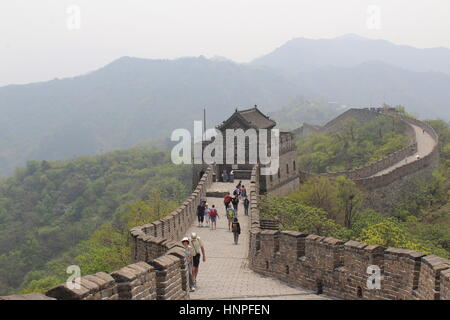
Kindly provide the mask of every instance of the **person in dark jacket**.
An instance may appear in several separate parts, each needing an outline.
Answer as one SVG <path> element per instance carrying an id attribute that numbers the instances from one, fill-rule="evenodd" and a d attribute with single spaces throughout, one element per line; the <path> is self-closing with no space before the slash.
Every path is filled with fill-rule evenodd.
<path id="1" fill-rule="evenodd" d="M 248 211 L 250 202 L 248 198 L 249 197 L 245 197 L 243 204 L 244 206 L 245 211 L 245 215 L 248 216 Z"/>
<path id="2" fill-rule="evenodd" d="M 238 211 L 239 197 L 237 194 L 234 198 L 233 196 L 231 203 L 232 201 L 233 208 L 235 209 L 236 215 Z"/>
<path id="3" fill-rule="evenodd" d="M 238 218 L 235 217 L 233 220 L 232 226 L 232 230 L 234 238 L 234 242 L 237 246 L 238 243 L 238 239 L 241 232 L 240 223 L 239 225 Z"/>
<path id="4" fill-rule="evenodd" d="M 198 227 L 203 227 L 204 217 L 206 208 L 205 203 L 206 205 L 206 201 L 200 201 L 202 202 L 198 205 L 197 209 Z"/>

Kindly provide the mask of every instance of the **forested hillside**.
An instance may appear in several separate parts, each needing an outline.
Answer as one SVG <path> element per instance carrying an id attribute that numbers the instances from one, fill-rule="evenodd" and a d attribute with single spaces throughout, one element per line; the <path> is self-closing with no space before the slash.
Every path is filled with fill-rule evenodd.
<path id="1" fill-rule="evenodd" d="M 203 120 L 203 108 L 207 109 L 208 126 L 213 126 L 222 121 L 237 108 L 246 108 L 258 104 L 265 112 L 275 110 L 286 103 L 297 94 L 297 88 L 282 76 L 268 71 L 227 61 L 209 60 L 203 57 L 171 60 L 155 60 L 123 57 L 91 73 L 73 78 L 57 79 L 48 82 L 0 87 L 0 152 L 0 177 L 11 173 L 16 166 L 23 166 L 28 159 L 45 160 L 63 160 L 83 155 L 89 155 L 129 147 L 145 140 L 158 138 L 169 139 L 172 131 L 178 128 L 192 129 L 194 120 Z"/>
<path id="2" fill-rule="evenodd" d="M 343 122 L 341 128 L 338 132 L 312 134 L 306 137 L 301 137 L 297 139 L 297 149 L 300 168 L 305 171 L 316 173 L 335 172 L 346 171 L 365 166 L 409 145 L 409 139 L 405 134 L 405 125 L 400 121 L 393 121 L 391 117 L 387 116 L 381 116 L 376 119 L 367 123 L 361 123 L 354 119 L 348 119 Z"/>
<path id="3" fill-rule="evenodd" d="M 308 99 L 297 97 L 277 111 L 269 113 L 270 117 L 276 121 L 279 128 L 283 130 L 289 130 L 289 131 L 297 129 L 304 123 L 315 125 L 323 125 L 343 112 L 344 108 L 320 99 Z"/>
<path id="4" fill-rule="evenodd" d="M 396 205 L 390 212 L 377 212 L 367 207 L 365 201 L 366 195 L 356 187 L 355 183 L 340 176 L 334 181 L 325 177 L 311 178 L 296 191 L 285 197 L 277 197 L 264 200 L 260 211 L 263 217 L 278 219 L 283 229 L 313 233 L 325 236 L 330 236 L 345 240 L 354 239 L 365 243 L 383 245 L 389 247 L 406 248 L 440 256 L 450 258 L 450 124 L 440 120 L 428 121 L 439 135 L 440 143 L 441 160 L 439 168 L 435 170 L 432 177 L 412 179 L 407 190 L 402 192 Z"/>
<path id="5" fill-rule="evenodd" d="M 0 181 L 0 295 L 14 292 L 23 288 L 33 291 L 47 288 L 67 278 L 66 269 L 71 264 L 80 265 L 83 273 L 98 271 L 106 271 L 125 265 L 131 258 L 126 240 L 129 227 L 153 220 L 167 213 L 178 205 L 186 196 L 191 184 L 191 172 L 189 166 L 176 166 L 172 164 L 167 151 L 153 148 L 136 147 L 131 149 L 95 156 L 78 158 L 74 160 L 60 162 L 50 161 L 28 161 L 26 168 L 18 168 L 13 176 Z"/>
<path id="6" fill-rule="evenodd" d="M 252 63 L 244 64 L 221 59 L 185 58 L 171 60 L 122 57 L 93 72 L 75 77 L 22 85 L 8 85 L 0 88 L 0 176 L 11 174 L 16 166 L 23 166 L 28 159 L 45 160 L 64 160 L 78 156 L 95 154 L 132 146 L 147 139 L 168 139 L 173 128 L 192 127 L 192 121 L 203 119 L 203 107 L 207 110 L 208 126 L 212 127 L 223 120 L 237 108 L 245 109 L 256 104 L 266 113 L 285 108 L 272 116 L 290 126 L 304 122 L 318 122 L 331 119 L 336 110 L 327 106 L 328 102 L 355 107 L 378 106 L 384 103 L 407 104 L 413 113 L 422 117 L 449 119 L 450 82 L 448 49 L 428 49 L 406 48 L 386 42 L 355 37 L 340 37 L 335 39 L 310 40 L 297 38 Z M 310 101 L 325 101 L 324 105 L 307 107 L 298 96 Z"/>

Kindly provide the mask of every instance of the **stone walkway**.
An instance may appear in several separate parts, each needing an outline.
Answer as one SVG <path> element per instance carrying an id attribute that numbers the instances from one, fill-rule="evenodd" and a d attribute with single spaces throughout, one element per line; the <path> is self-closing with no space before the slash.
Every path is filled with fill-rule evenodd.
<path id="1" fill-rule="evenodd" d="M 206 199 L 210 207 L 214 204 L 218 210 L 220 218 L 218 219 L 216 231 L 205 227 L 201 228 L 194 224 L 189 232 L 196 232 L 201 238 L 204 243 L 206 254 L 206 262 L 201 261 L 197 281 L 197 291 L 191 293 L 191 299 L 272 299 L 303 300 L 330 299 L 325 296 L 315 294 L 311 291 L 289 285 L 276 279 L 258 274 L 249 269 L 247 257 L 248 253 L 248 218 L 244 214 L 243 204 L 239 203 L 238 216 L 241 227 L 241 234 L 238 245 L 234 245 L 232 233 L 228 231 L 223 198 L 210 198 Z M 231 191 L 237 183 L 225 183 L 215 182 L 208 191 Z M 243 185 L 249 185 L 249 181 L 243 180 Z"/>
<path id="2" fill-rule="evenodd" d="M 386 174 L 408 163 L 412 162 L 417 161 L 417 154 L 422 158 L 431 153 L 436 143 L 432 136 L 426 132 L 423 132 L 423 129 L 418 126 L 411 124 L 414 129 L 418 146 L 418 150 L 417 153 L 402 160 L 394 164 L 394 165 L 376 173 L 371 177 L 380 176 Z"/>

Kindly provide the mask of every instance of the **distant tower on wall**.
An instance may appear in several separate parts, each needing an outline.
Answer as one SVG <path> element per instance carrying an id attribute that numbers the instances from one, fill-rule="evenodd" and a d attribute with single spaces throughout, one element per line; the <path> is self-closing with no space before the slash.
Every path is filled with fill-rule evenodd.
<path id="1" fill-rule="evenodd" d="M 266 192 L 298 177 L 295 161 L 296 155 L 295 150 L 294 135 L 289 132 L 280 132 L 280 166 L 278 174 L 271 176 L 260 176 L 260 188 L 261 192 Z M 271 130 L 276 126 L 276 122 L 271 119 L 260 111 L 256 105 L 251 109 L 240 110 L 236 109 L 234 113 L 226 120 L 215 128 L 221 132 L 224 137 L 227 129 L 241 129 L 245 131 L 249 129 L 255 129 L 257 133 L 261 129 Z M 237 165 L 227 164 L 217 164 L 215 174 L 217 180 L 221 180 L 224 168 L 229 173 L 233 170 L 235 179 L 249 179 L 251 174 L 251 170 L 254 164 L 249 163 L 248 158 L 249 142 L 247 137 L 245 143 L 246 163 Z M 202 174 L 206 169 L 207 165 L 194 165 L 193 176 L 193 183 L 195 187 Z M 226 144 L 224 140 L 224 149 L 223 153 L 224 161 L 226 158 Z M 237 163 L 237 151 L 235 146 L 234 154 L 235 158 L 235 163 Z M 210 142 L 208 141 L 203 143 L 203 148 Z"/>

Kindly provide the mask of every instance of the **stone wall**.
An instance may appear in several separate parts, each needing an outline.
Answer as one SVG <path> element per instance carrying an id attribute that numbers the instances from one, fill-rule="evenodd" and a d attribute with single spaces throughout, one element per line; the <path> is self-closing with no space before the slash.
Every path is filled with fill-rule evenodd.
<path id="1" fill-rule="evenodd" d="M 417 144 L 415 141 L 414 144 L 409 145 L 371 164 L 364 167 L 349 171 L 336 172 L 321 174 L 318 175 L 334 178 L 340 176 L 345 176 L 347 179 L 356 180 L 364 179 L 373 175 L 380 171 L 384 170 L 404 159 L 417 153 Z"/>
<path id="2" fill-rule="evenodd" d="M 343 176 L 354 181 L 359 187 L 365 190 L 370 191 L 382 188 L 387 186 L 406 177 L 427 169 L 436 167 L 439 161 L 438 135 L 432 127 L 426 123 L 415 119 L 399 115 L 394 112 L 385 113 L 384 109 L 376 109 L 352 109 L 333 120 L 323 128 L 336 129 L 341 120 L 351 117 L 355 117 L 361 119 L 371 120 L 382 114 L 387 114 L 404 122 L 407 126 L 406 134 L 410 137 L 410 145 L 402 149 L 397 151 L 378 161 L 367 166 L 350 171 L 330 173 L 316 174 L 300 171 L 300 181 L 303 182 L 309 177 L 314 176 L 324 176 L 332 178 Z M 416 154 L 418 149 L 417 143 L 415 137 L 414 130 L 410 124 L 413 124 L 421 128 L 426 132 L 433 137 L 436 143 L 431 153 L 418 160 L 408 163 L 384 175 L 374 176 L 375 174 L 392 166 L 409 156 Z"/>
<path id="3" fill-rule="evenodd" d="M 345 299 L 367 299 L 402 300 L 410 299 L 437 300 L 450 300 L 450 262 L 439 257 L 405 249 L 389 248 L 352 241 L 345 242 L 334 238 L 289 231 L 267 230 L 260 229 L 259 224 L 260 219 L 258 205 L 259 188 L 258 183 L 258 168 L 253 169 L 250 187 L 250 219 L 251 225 L 249 247 L 249 265 L 251 269 L 259 273 L 275 277 L 294 285 L 298 285 L 316 292 Z M 377 266 L 381 272 L 380 289 L 369 289 L 368 282 L 372 274 L 367 272 L 369 266 Z"/>
<path id="4" fill-rule="evenodd" d="M 201 199 L 206 198 L 207 188 L 211 185 L 213 177 L 213 169 L 210 165 L 205 171 L 196 188 L 183 204 L 164 218 L 145 225 L 136 227 L 130 230 L 130 243 L 133 263 L 111 273 L 99 272 L 93 275 L 81 276 L 79 288 L 73 288 L 65 283 L 52 288 L 44 294 L 35 293 L 27 295 L 20 295 L 0 297 L 0 300 L 42 300 L 46 299 L 57 300 L 166 300 L 189 299 L 188 273 L 187 262 L 180 241 L 196 218 L 196 208 Z"/>
<path id="5" fill-rule="evenodd" d="M 438 135 L 432 127 L 426 123 L 415 119 L 403 117 L 402 119 L 407 122 L 415 124 L 424 130 L 433 137 L 436 142 L 436 144 L 430 153 L 418 160 L 406 164 L 386 174 L 369 178 L 356 180 L 355 181 L 359 186 L 367 190 L 374 190 L 388 185 L 405 177 L 430 167 L 432 168 L 437 166 L 439 159 Z"/>
<path id="6" fill-rule="evenodd" d="M 328 134 L 336 132 L 342 130 L 342 125 L 344 121 L 350 119 L 354 119 L 360 122 L 365 123 L 370 122 L 374 120 L 378 117 L 383 114 L 382 109 L 370 108 L 372 109 L 366 108 L 361 109 L 355 108 L 351 108 L 337 117 L 330 121 L 321 128 L 320 131 L 322 133 Z"/>

